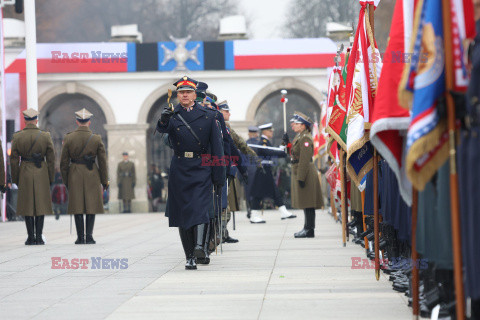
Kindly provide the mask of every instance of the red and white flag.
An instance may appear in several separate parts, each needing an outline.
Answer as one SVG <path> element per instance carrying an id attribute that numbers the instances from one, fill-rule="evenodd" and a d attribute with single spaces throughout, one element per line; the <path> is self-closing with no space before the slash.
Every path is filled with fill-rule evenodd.
<path id="1" fill-rule="evenodd" d="M 370 138 L 373 145 L 381 155 L 387 162 L 395 174 L 398 180 L 400 193 L 405 202 L 410 205 L 412 187 L 410 182 L 407 178 L 405 167 L 405 146 L 406 132 L 410 123 L 410 114 L 409 110 L 402 107 L 399 102 L 397 93 L 405 64 L 403 59 L 408 58 L 408 54 L 403 54 L 410 52 L 410 39 L 412 34 L 414 10 L 414 0 L 398 0 L 394 10 L 388 45 L 383 59 L 384 63 L 378 86 L 378 92 L 373 110 L 371 116 L 371 123 Z"/>

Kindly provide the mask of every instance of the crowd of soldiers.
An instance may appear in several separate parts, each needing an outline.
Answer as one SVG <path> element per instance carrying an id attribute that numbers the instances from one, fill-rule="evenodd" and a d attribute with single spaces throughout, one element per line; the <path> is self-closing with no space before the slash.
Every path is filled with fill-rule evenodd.
<path id="1" fill-rule="evenodd" d="M 230 108 L 226 100 L 217 104 L 217 97 L 212 93 L 207 91 L 208 85 L 185 76 L 174 83 L 177 93 L 178 106 L 169 104 L 165 107 L 157 124 L 157 130 L 164 135 L 164 141 L 174 152 L 170 168 L 166 214 L 170 227 L 178 227 L 186 259 L 185 269 L 197 269 L 197 264 L 209 264 L 211 252 L 222 242 L 233 243 L 239 241 L 229 236 L 227 228 L 231 213 L 239 209 L 235 176 L 245 185 L 248 213 L 251 224 L 266 223 L 260 215 L 263 200 L 268 197 L 274 199 L 282 220 L 296 218 L 285 206 L 283 197 L 275 184 L 271 168 L 275 158 L 286 157 L 289 152 L 292 158 L 292 195 L 294 207 L 305 210 L 305 226 L 295 237 L 314 237 L 315 211 L 323 205 L 318 173 L 312 162 L 313 150 L 313 140 L 310 131 L 314 122 L 305 115 L 297 112 L 291 120 L 292 128 L 297 134 L 291 144 L 288 135 L 284 134 L 282 147 L 272 147 L 273 128 L 272 123 L 262 125 L 257 128 L 249 128 L 249 138 L 246 143 L 229 125 Z M 261 137 L 257 136 L 257 131 L 261 131 Z"/>

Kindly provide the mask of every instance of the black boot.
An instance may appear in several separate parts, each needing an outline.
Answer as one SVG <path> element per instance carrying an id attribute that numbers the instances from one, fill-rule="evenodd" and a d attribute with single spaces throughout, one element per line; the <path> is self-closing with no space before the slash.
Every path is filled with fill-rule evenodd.
<path id="1" fill-rule="evenodd" d="M 75 242 L 75 244 L 85 244 L 84 225 L 84 223 L 83 214 L 75 214 L 74 217 L 77 234 L 77 239 Z"/>
<path id="2" fill-rule="evenodd" d="M 35 219 L 35 225 L 36 243 L 38 245 L 44 245 L 45 243 L 43 240 L 42 236 L 44 221 L 44 215 L 40 216 L 36 216 Z"/>
<path id="3" fill-rule="evenodd" d="M 193 227 L 189 229 L 187 229 L 179 228 L 179 232 L 186 259 L 185 269 L 188 270 L 193 270 L 197 269 L 196 263 L 196 259 L 194 255 L 195 240 L 194 233 L 194 229 Z"/>
<path id="4" fill-rule="evenodd" d="M 88 244 L 95 244 L 96 242 L 93 238 L 92 233 L 93 235 L 93 231 L 95 219 L 95 214 L 86 214 L 86 234 L 85 243 Z"/>
<path id="5" fill-rule="evenodd" d="M 33 216 L 25 216 L 25 220 L 27 231 L 28 237 L 25 243 L 25 245 L 35 245 L 36 243 L 36 241 L 34 231 L 34 227 L 35 223 L 34 218 Z"/>
<path id="6" fill-rule="evenodd" d="M 308 209 L 304 209 L 305 219 L 305 221 L 304 228 L 300 231 L 294 234 L 295 239 L 296 238 L 313 238 L 314 236 L 315 220 L 315 209 L 311 208 L 306 208 Z"/>
<path id="7" fill-rule="evenodd" d="M 211 254 L 214 250 L 215 251 L 216 246 L 215 239 L 215 232 L 216 228 L 215 223 L 215 219 L 210 219 L 209 229 L 209 233 L 207 238 L 208 244 L 207 249 L 207 253 Z"/>
<path id="8" fill-rule="evenodd" d="M 204 249 L 204 247 L 206 240 L 208 232 L 208 224 L 201 224 L 194 226 L 195 242 L 194 255 L 197 259 L 197 263 L 202 264 L 203 264 L 204 261 L 206 257 L 206 253 Z"/>
<path id="9" fill-rule="evenodd" d="M 211 223 L 207 223 L 209 224 L 206 224 L 207 228 L 207 230 L 205 239 L 203 247 L 205 254 L 205 258 L 201 259 L 202 258 L 197 258 L 197 264 L 203 264 L 208 265 L 210 262 L 209 252 L 209 248 L 211 229 Z"/>

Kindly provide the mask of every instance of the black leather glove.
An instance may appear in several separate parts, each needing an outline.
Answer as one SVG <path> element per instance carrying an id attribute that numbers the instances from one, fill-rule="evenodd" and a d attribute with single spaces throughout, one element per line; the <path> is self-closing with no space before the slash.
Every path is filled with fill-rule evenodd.
<path id="1" fill-rule="evenodd" d="M 284 133 L 283 137 L 282 138 L 282 145 L 283 145 L 287 146 L 290 142 L 289 138 L 288 133 Z"/>
<path id="2" fill-rule="evenodd" d="M 1 193 L 5 193 L 7 189 L 5 185 L 1 185 L 3 186 L 0 186 L 0 191 Z"/>
<path id="3" fill-rule="evenodd" d="M 302 188 L 306 187 L 305 186 L 305 181 L 298 180 L 299 186 Z"/>
<path id="4" fill-rule="evenodd" d="M 166 106 L 163 110 L 161 114 L 160 121 L 163 124 L 167 124 L 174 113 L 170 108 L 171 107 Z"/>

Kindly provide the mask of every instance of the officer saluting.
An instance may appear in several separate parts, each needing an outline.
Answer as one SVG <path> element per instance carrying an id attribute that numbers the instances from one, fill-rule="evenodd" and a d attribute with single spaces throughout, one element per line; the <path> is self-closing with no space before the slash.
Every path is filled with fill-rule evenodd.
<path id="1" fill-rule="evenodd" d="M 28 235 L 25 245 L 41 245 L 45 244 L 42 238 L 42 234 L 45 214 L 53 214 L 51 201 L 50 188 L 50 184 L 54 182 L 54 163 L 55 155 L 50 133 L 41 131 L 37 126 L 38 118 L 38 112 L 33 109 L 28 109 L 23 112 L 26 126 L 23 130 L 14 134 L 12 142 L 10 162 L 11 168 L 12 182 L 18 185 L 18 195 L 17 214 L 25 217 L 26 226 Z"/>
<path id="2" fill-rule="evenodd" d="M 102 185 L 104 189 L 108 187 L 108 181 L 107 162 L 105 148 L 100 135 L 93 134 L 89 127 L 92 114 L 85 108 L 75 113 L 78 127 L 75 131 L 69 133 L 65 136 L 62 151 L 60 167 L 64 184 L 67 186 L 69 193 L 68 214 L 74 214 L 77 233 L 77 239 L 75 244 L 94 244 L 96 243 L 92 236 L 95 218 L 95 214 L 104 212 L 103 205 L 103 194 Z M 83 214 L 86 214 L 86 238 L 84 234 L 84 223 Z"/>
<path id="3" fill-rule="evenodd" d="M 185 269 L 197 269 L 196 258 L 205 258 L 204 246 L 208 228 L 209 218 L 209 213 L 212 203 L 212 192 L 214 185 L 216 190 L 221 190 L 226 178 L 223 166 L 202 163 L 202 154 L 208 154 L 213 158 L 222 159 L 224 153 L 222 143 L 222 137 L 217 118 L 219 113 L 201 106 L 195 101 L 196 95 L 195 91 L 198 82 L 185 76 L 173 84 L 177 87 L 177 98 L 180 102 L 173 110 L 168 106 L 166 106 L 157 125 L 157 130 L 162 133 L 168 133 L 170 142 L 174 152 L 172 159 L 168 184 L 168 198 L 166 214 L 169 219 L 169 227 L 178 227 L 187 262 L 186 261 Z"/>
<path id="4" fill-rule="evenodd" d="M 134 188 L 136 183 L 135 166 L 133 162 L 129 160 L 128 153 L 123 151 L 122 155 L 124 160 L 120 162 L 117 167 L 117 182 L 119 190 L 118 193 L 118 199 L 123 200 L 123 213 L 131 213 L 131 200 L 135 198 L 134 192 Z"/>

